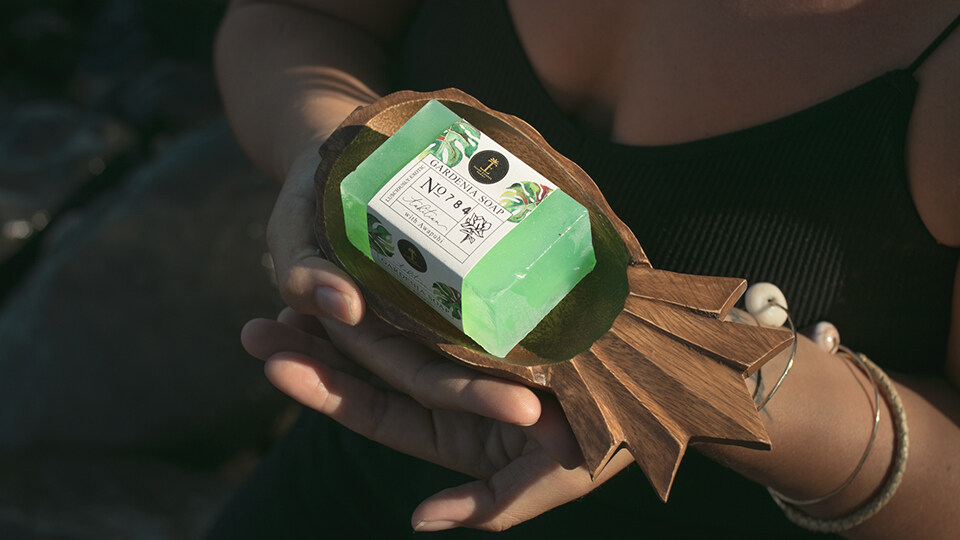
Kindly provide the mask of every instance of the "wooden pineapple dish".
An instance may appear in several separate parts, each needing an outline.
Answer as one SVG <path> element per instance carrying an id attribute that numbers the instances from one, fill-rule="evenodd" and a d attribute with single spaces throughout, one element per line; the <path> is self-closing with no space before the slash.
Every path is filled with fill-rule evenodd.
<path id="1" fill-rule="evenodd" d="M 369 307 L 386 321 L 467 366 L 553 392 L 563 408 L 592 475 L 598 474 L 622 445 L 627 447 L 664 502 L 688 443 L 700 440 L 767 449 L 771 445 L 744 379 L 792 342 L 790 331 L 748 326 L 722 320 L 747 287 L 743 279 L 694 276 L 653 269 L 630 229 L 618 219 L 586 172 L 551 148 L 537 131 L 520 119 L 491 110 L 460 90 L 450 89 L 430 93 L 397 92 L 353 112 L 320 149 L 322 160 L 315 179 L 318 212 L 316 227 L 319 244 L 326 257 L 350 272 L 362 289 Z M 341 180 L 429 100 L 435 98 L 527 163 L 589 209 L 597 265 L 536 329 L 503 359 L 492 357 L 347 241 L 339 188 Z"/>

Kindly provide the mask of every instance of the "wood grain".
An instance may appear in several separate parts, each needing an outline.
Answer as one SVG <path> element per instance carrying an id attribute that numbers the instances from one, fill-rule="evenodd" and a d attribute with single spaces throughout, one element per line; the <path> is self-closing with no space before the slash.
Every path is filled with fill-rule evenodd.
<path id="1" fill-rule="evenodd" d="M 550 147 L 538 132 L 520 119 L 489 109 L 459 90 L 451 89 L 430 93 L 398 92 L 353 112 L 320 149 L 321 161 L 316 177 L 318 243 L 326 256 L 352 274 L 363 291 L 369 307 L 386 321 L 460 363 L 555 393 L 567 417 L 593 476 L 599 474 L 619 448 L 627 447 L 661 498 L 667 500 L 676 471 L 690 442 L 708 441 L 768 449 L 770 442 L 743 379 L 792 343 L 791 333 L 784 329 L 756 328 L 722 320 L 747 287 L 743 279 L 685 275 L 654 269 L 631 231 L 612 211 L 598 188 L 584 171 Z M 505 359 L 492 357 L 346 241 L 339 191 L 339 182 L 430 99 L 436 99 L 489 135 L 586 207 L 590 215 L 597 266 Z"/>

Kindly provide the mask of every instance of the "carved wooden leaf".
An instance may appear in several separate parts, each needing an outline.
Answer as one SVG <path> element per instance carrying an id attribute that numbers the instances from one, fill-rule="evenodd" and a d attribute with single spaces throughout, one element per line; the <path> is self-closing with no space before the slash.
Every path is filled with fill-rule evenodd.
<path id="1" fill-rule="evenodd" d="M 770 443 L 743 379 L 792 342 L 791 333 L 783 329 L 756 328 L 722 320 L 747 287 L 743 280 L 677 274 L 653 268 L 630 230 L 617 218 L 592 180 L 577 166 L 551 148 L 533 128 L 517 118 L 488 109 L 477 100 L 455 89 L 429 93 L 397 92 L 351 114 L 320 149 L 321 163 L 316 176 L 318 242 L 326 256 L 352 274 L 364 292 L 369 307 L 386 321 L 465 365 L 553 392 L 564 410 L 593 476 L 601 472 L 620 446 L 628 448 L 662 499 L 666 500 L 679 464 L 689 444 L 701 440 L 768 449 Z M 593 271 L 504 359 L 490 356 L 346 241 L 338 183 L 429 99 L 438 99 L 588 208 L 597 263 Z"/>
<path id="2" fill-rule="evenodd" d="M 744 378 L 792 343 L 792 334 L 784 329 L 759 328 L 721 320 L 745 288 L 744 280 L 682 275 L 641 266 L 627 269 L 633 283 L 644 283 L 631 291 L 620 314 L 609 331 L 583 353 L 566 362 L 530 367 L 515 366 L 509 371 L 513 377 L 552 391 L 564 410 L 580 446 L 592 477 L 600 473 L 621 446 L 627 447 L 661 498 L 666 501 L 681 459 L 690 441 L 709 441 L 766 449 L 770 443 Z M 502 373 L 507 369 L 493 361 L 474 362 L 475 366 Z M 665 292 L 661 295 L 651 284 Z"/>

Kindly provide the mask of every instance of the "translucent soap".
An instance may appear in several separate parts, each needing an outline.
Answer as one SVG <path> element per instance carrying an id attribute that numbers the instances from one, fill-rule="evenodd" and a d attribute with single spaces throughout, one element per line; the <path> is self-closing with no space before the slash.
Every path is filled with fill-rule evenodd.
<path id="1" fill-rule="evenodd" d="M 369 258 L 370 252 L 368 236 L 367 204 L 383 186 L 391 178 L 414 157 L 441 134 L 448 126 L 460 119 L 457 115 L 435 100 L 430 100 L 386 141 L 372 153 L 351 173 L 341 182 L 341 194 L 343 205 L 346 233 L 349 241 Z"/>
<path id="2" fill-rule="evenodd" d="M 505 149 L 436 101 L 430 101 L 343 180 L 341 188 L 348 239 L 356 248 L 382 266 L 489 353 L 502 358 L 533 329 L 595 266 L 588 210 Z"/>
<path id="3" fill-rule="evenodd" d="M 545 199 L 539 206 L 477 263 L 464 279 L 462 295 L 464 332 L 494 356 L 503 357 L 533 329 L 593 268 L 595 264 L 588 213 L 584 207 L 561 191 Z"/>

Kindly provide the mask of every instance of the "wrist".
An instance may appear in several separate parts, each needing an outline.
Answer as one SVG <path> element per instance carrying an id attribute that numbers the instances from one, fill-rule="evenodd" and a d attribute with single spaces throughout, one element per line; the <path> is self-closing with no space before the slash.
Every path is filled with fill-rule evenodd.
<path id="1" fill-rule="evenodd" d="M 817 498 L 843 485 L 860 461 L 872 437 L 875 400 L 871 379 L 852 362 L 822 351 L 804 336 L 798 336 L 798 350 L 793 368 L 776 395 L 760 413 L 772 442 L 771 451 L 759 451 L 724 445 L 701 445 L 703 453 L 751 479 L 788 496 L 800 499 Z M 830 517 L 847 514 L 862 506 L 883 483 L 893 459 L 894 438 L 890 411 L 881 399 L 881 417 L 875 441 L 862 469 L 844 489 L 822 502 L 802 507 L 803 511 L 813 516 Z M 780 355 L 761 369 L 764 387 L 757 389 L 758 394 L 766 393 L 782 371 L 788 355 Z"/>

